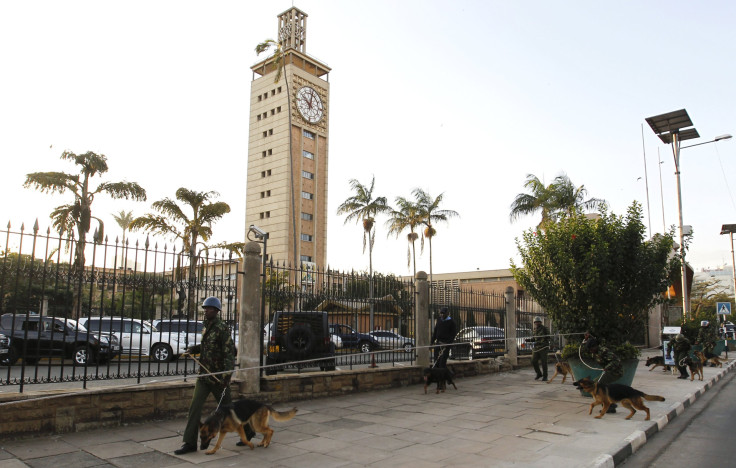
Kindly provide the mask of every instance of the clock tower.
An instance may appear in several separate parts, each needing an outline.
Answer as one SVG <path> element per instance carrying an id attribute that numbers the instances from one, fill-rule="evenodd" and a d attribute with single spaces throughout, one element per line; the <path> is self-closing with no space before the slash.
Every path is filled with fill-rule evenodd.
<path id="1" fill-rule="evenodd" d="M 252 66 L 253 76 L 250 99 L 250 121 L 246 203 L 246 230 L 252 223 L 268 233 L 268 257 L 275 262 L 285 262 L 298 266 L 301 262 L 326 267 L 328 145 L 329 137 L 329 87 L 328 76 L 331 69 L 324 63 L 306 53 L 307 14 L 293 7 L 278 16 L 278 42 L 281 52 L 280 62 L 275 59 L 274 48 L 266 52 L 268 57 Z"/>

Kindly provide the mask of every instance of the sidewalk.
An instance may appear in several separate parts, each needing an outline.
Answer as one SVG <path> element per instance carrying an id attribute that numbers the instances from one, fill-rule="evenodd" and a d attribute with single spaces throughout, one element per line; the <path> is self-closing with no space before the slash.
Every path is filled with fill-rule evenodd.
<path id="1" fill-rule="evenodd" d="M 560 375 L 550 384 L 533 380 L 533 370 L 528 369 L 457 380 L 458 391 L 450 387 L 445 394 L 424 393 L 422 385 L 332 398 L 296 402 L 299 412 L 292 421 L 280 423 L 270 422 L 275 432 L 271 447 L 251 449 L 236 446 L 237 434 L 228 434 L 220 451 L 208 457 L 202 451 L 177 457 L 172 452 L 180 446 L 185 420 L 160 421 L 115 428 L 21 440 L 0 442 L 0 468 L 49 468 L 109 466 L 126 467 L 220 467 L 247 464 L 261 467 L 318 468 L 371 466 L 454 467 L 522 466 L 529 467 L 611 467 L 620 462 L 675 417 L 736 366 L 731 359 L 722 369 L 706 367 L 704 381 L 679 380 L 659 368 L 649 373 L 642 355 L 633 386 L 646 393 L 665 396 L 666 402 L 645 402 L 651 411 L 651 421 L 644 421 L 645 414 L 639 411 L 628 421 L 624 419 L 629 411 L 622 409 L 599 420 L 587 414 L 592 399 L 582 397 L 569 378 L 563 386 Z M 293 405 L 275 404 L 276 409 L 283 410 Z"/>

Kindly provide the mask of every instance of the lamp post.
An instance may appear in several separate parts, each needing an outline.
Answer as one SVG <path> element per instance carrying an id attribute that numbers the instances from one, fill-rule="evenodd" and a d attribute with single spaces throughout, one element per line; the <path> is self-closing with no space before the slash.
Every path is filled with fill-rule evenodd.
<path id="1" fill-rule="evenodd" d="M 734 293 L 736 296 L 736 259 L 734 255 L 734 248 L 733 235 L 736 230 L 736 224 L 723 224 L 720 234 L 722 235 L 727 234 L 731 235 L 730 236 L 731 249 L 732 257 L 733 279 L 734 281 Z"/>
<path id="2" fill-rule="evenodd" d="M 690 316 L 690 305 L 687 281 L 687 269 L 685 259 L 684 233 L 680 176 L 680 150 L 691 147 L 731 138 L 731 135 L 722 135 L 710 141 L 682 147 L 679 142 L 700 137 L 696 129 L 692 128 L 693 124 L 686 110 L 683 109 L 651 117 L 645 119 L 657 136 L 666 144 L 671 144 L 673 152 L 677 185 L 679 225 L 682 289 L 682 297 L 683 319 Z"/>

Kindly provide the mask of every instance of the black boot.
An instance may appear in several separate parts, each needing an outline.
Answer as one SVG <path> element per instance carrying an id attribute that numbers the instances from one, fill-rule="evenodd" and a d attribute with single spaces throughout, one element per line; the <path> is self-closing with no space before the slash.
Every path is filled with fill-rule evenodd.
<path id="1" fill-rule="evenodd" d="M 616 413 L 617 403 L 616 405 L 615 403 L 610 405 L 608 411 L 607 409 L 607 413 Z"/>
<path id="2" fill-rule="evenodd" d="M 196 443 L 195 445 L 184 443 L 180 448 L 174 451 L 174 454 L 178 455 L 182 455 L 193 452 L 197 451 Z"/>

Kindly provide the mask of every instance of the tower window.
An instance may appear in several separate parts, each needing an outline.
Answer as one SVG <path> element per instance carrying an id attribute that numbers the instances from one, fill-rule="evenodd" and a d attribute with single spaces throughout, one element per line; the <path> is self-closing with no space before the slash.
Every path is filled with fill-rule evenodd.
<path id="1" fill-rule="evenodd" d="M 304 150 L 303 151 L 303 157 L 314 160 L 314 154 L 308 151 Z"/>
<path id="2" fill-rule="evenodd" d="M 268 132 L 266 130 L 265 132 L 264 130 L 263 135 L 264 138 L 268 136 Z"/>
<path id="3" fill-rule="evenodd" d="M 269 135 L 273 135 L 273 129 L 269 129 L 268 132 Z"/>
<path id="4" fill-rule="evenodd" d="M 310 200 L 313 200 L 314 196 L 312 193 L 302 191 L 302 198 Z"/>
<path id="5" fill-rule="evenodd" d="M 262 96 L 260 95 L 259 94 L 258 99 L 259 102 L 262 101 Z"/>
<path id="6" fill-rule="evenodd" d="M 301 214 L 301 218 L 302 220 L 311 221 L 313 220 L 313 215 L 309 213 L 302 212 Z"/>
<path id="7" fill-rule="evenodd" d="M 273 153 L 272 154 L 272 149 L 269 149 L 268 151 L 268 155 L 272 155 Z"/>
<path id="8" fill-rule="evenodd" d="M 303 136 L 310 139 L 315 139 L 315 133 L 312 132 L 307 130 L 303 130 Z"/>
<path id="9" fill-rule="evenodd" d="M 267 152 L 265 151 L 262 152 L 262 157 L 266 157 L 267 156 Z"/>
<path id="10" fill-rule="evenodd" d="M 303 234 L 302 232 L 301 236 L 301 240 L 304 241 L 312 242 L 313 238 L 313 236 L 308 234 Z"/>
<path id="11" fill-rule="evenodd" d="M 280 93 L 281 93 L 282 89 L 280 85 L 277 89 L 277 92 Z"/>
<path id="12" fill-rule="evenodd" d="M 276 92 L 275 90 L 271 90 L 271 95 L 274 96 Z"/>
<path id="13" fill-rule="evenodd" d="M 312 257 L 307 255 L 301 255 L 300 258 L 301 262 L 312 262 Z"/>
<path id="14" fill-rule="evenodd" d="M 302 171 L 302 177 L 308 179 L 313 180 L 314 178 L 314 174 L 310 172 L 306 171 Z"/>
<path id="15" fill-rule="evenodd" d="M 278 106 L 276 110 L 277 110 L 277 113 L 280 113 L 281 111 L 281 106 Z"/>
<path id="16" fill-rule="evenodd" d="M 257 121 L 260 121 L 261 120 L 262 116 L 259 114 L 257 117 Z"/>

